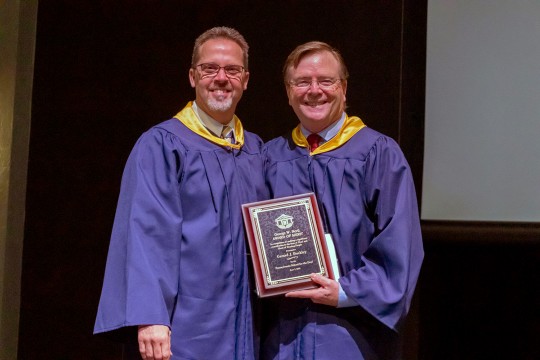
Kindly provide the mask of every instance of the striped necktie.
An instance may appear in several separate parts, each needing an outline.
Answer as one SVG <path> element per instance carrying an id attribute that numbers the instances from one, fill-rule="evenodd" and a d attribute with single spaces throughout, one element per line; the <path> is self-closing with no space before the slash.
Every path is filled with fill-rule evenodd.
<path id="1" fill-rule="evenodd" d="M 234 144 L 234 138 L 233 129 L 229 126 L 223 126 L 220 138 L 225 139 L 225 140 L 232 144 Z"/>

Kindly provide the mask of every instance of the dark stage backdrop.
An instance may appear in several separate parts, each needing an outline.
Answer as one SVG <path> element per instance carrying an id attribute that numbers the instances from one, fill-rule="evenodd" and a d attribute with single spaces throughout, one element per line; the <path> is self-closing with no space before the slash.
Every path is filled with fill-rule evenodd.
<path id="1" fill-rule="evenodd" d="M 250 82 L 237 111 L 247 129 L 268 140 L 289 130 L 297 123 L 289 107 L 282 83 L 281 68 L 287 54 L 298 44 L 312 40 L 326 41 L 341 50 L 351 73 L 347 95 L 349 113 L 360 116 L 368 125 L 393 137 L 400 142 L 412 166 L 418 189 L 421 185 L 425 50 L 426 2 L 422 1 L 299 0 L 263 1 L 232 0 L 226 1 L 145 1 L 141 0 L 121 1 L 61 1 L 43 0 L 39 2 L 23 266 L 19 359 L 119 359 L 122 351 L 118 345 L 91 335 L 101 288 L 106 256 L 123 167 L 133 145 L 140 134 L 151 126 L 172 116 L 195 96 L 188 83 L 188 71 L 194 39 L 207 28 L 220 25 L 236 27 L 250 43 Z M 415 353 L 416 335 L 415 326 L 408 331 L 407 352 Z"/>

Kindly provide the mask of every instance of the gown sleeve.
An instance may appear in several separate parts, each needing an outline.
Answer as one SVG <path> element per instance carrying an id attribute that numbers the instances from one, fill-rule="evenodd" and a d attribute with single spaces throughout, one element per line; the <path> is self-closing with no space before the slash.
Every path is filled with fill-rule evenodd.
<path id="1" fill-rule="evenodd" d="M 423 258 L 423 251 L 417 201 L 410 169 L 398 145 L 390 138 L 380 137 L 371 149 L 366 160 L 365 185 L 362 197 L 366 211 L 365 227 L 369 227 L 370 243 L 362 255 L 359 267 L 350 271 L 339 279 L 344 292 L 372 315 L 388 327 L 396 331 L 400 322 L 405 316 L 409 308 Z"/>
<path id="2" fill-rule="evenodd" d="M 94 329 L 94 333 L 101 333 L 143 324 L 156 324 L 169 326 L 178 288 L 179 250 L 182 231 L 182 214 L 179 196 L 179 184 L 182 168 L 181 153 L 182 147 L 177 137 L 163 130 L 153 128 L 141 136 L 131 152 L 123 173 L 121 188 L 108 254 L 103 287 Z"/>

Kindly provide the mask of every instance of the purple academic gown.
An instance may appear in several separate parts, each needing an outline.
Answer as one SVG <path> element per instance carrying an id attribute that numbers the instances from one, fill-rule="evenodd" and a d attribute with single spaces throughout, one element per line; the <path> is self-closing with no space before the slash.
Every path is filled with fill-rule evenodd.
<path id="1" fill-rule="evenodd" d="M 94 332 L 129 332 L 130 341 L 136 341 L 136 326 L 140 324 L 159 324 L 171 326 L 173 359 L 253 359 L 257 357 L 259 339 L 254 334 L 241 204 L 267 198 L 260 152 L 262 141 L 255 135 L 244 131 L 245 143 L 241 150 L 229 149 L 204 139 L 173 118 L 150 129 L 138 140 L 126 164 L 111 240 L 102 292 Z"/>
<path id="2" fill-rule="evenodd" d="M 355 300 L 358 306 L 339 308 L 314 304 L 309 300 L 280 297 L 268 300 L 265 306 L 280 315 L 266 317 L 262 342 L 262 359 L 308 359 L 325 360 L 392 359 L 399 358 L 399 344 L 397 331 L 408 310 L 421 266 L 423 251 L 416 196 L 410 169 L 398 145 L 391 139 L 365 126 L 343 144 L 333 150 L 312 156 L 306 148 L 294 144 L 291 135 L 274 139 L 265 145 L 263 152 L 266 156 L 266 180 L 273 198 L 312 192 L 316 194 L 321 210 L 326 231 L 332 234 L 342 275 L 339 282 L 347 295 Z"/>

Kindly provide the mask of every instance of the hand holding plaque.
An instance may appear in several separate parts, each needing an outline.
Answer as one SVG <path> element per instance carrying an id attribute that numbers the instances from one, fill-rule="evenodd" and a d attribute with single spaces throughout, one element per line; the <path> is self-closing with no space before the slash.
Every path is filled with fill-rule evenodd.
<path id="1" fill-rule="evenodd" d="M 316 199 L 313 193 L 304 194 L 246 204 L 242 205 L 242 209 L 249 245 L 251 251 L 258 296 L 263 297 L 282 294 L 296 290 L 315 288 L 318 286 L 310 279 L 310 274 L 314 273 L 334 279 L 334 274 L 332 269 Z"/>

